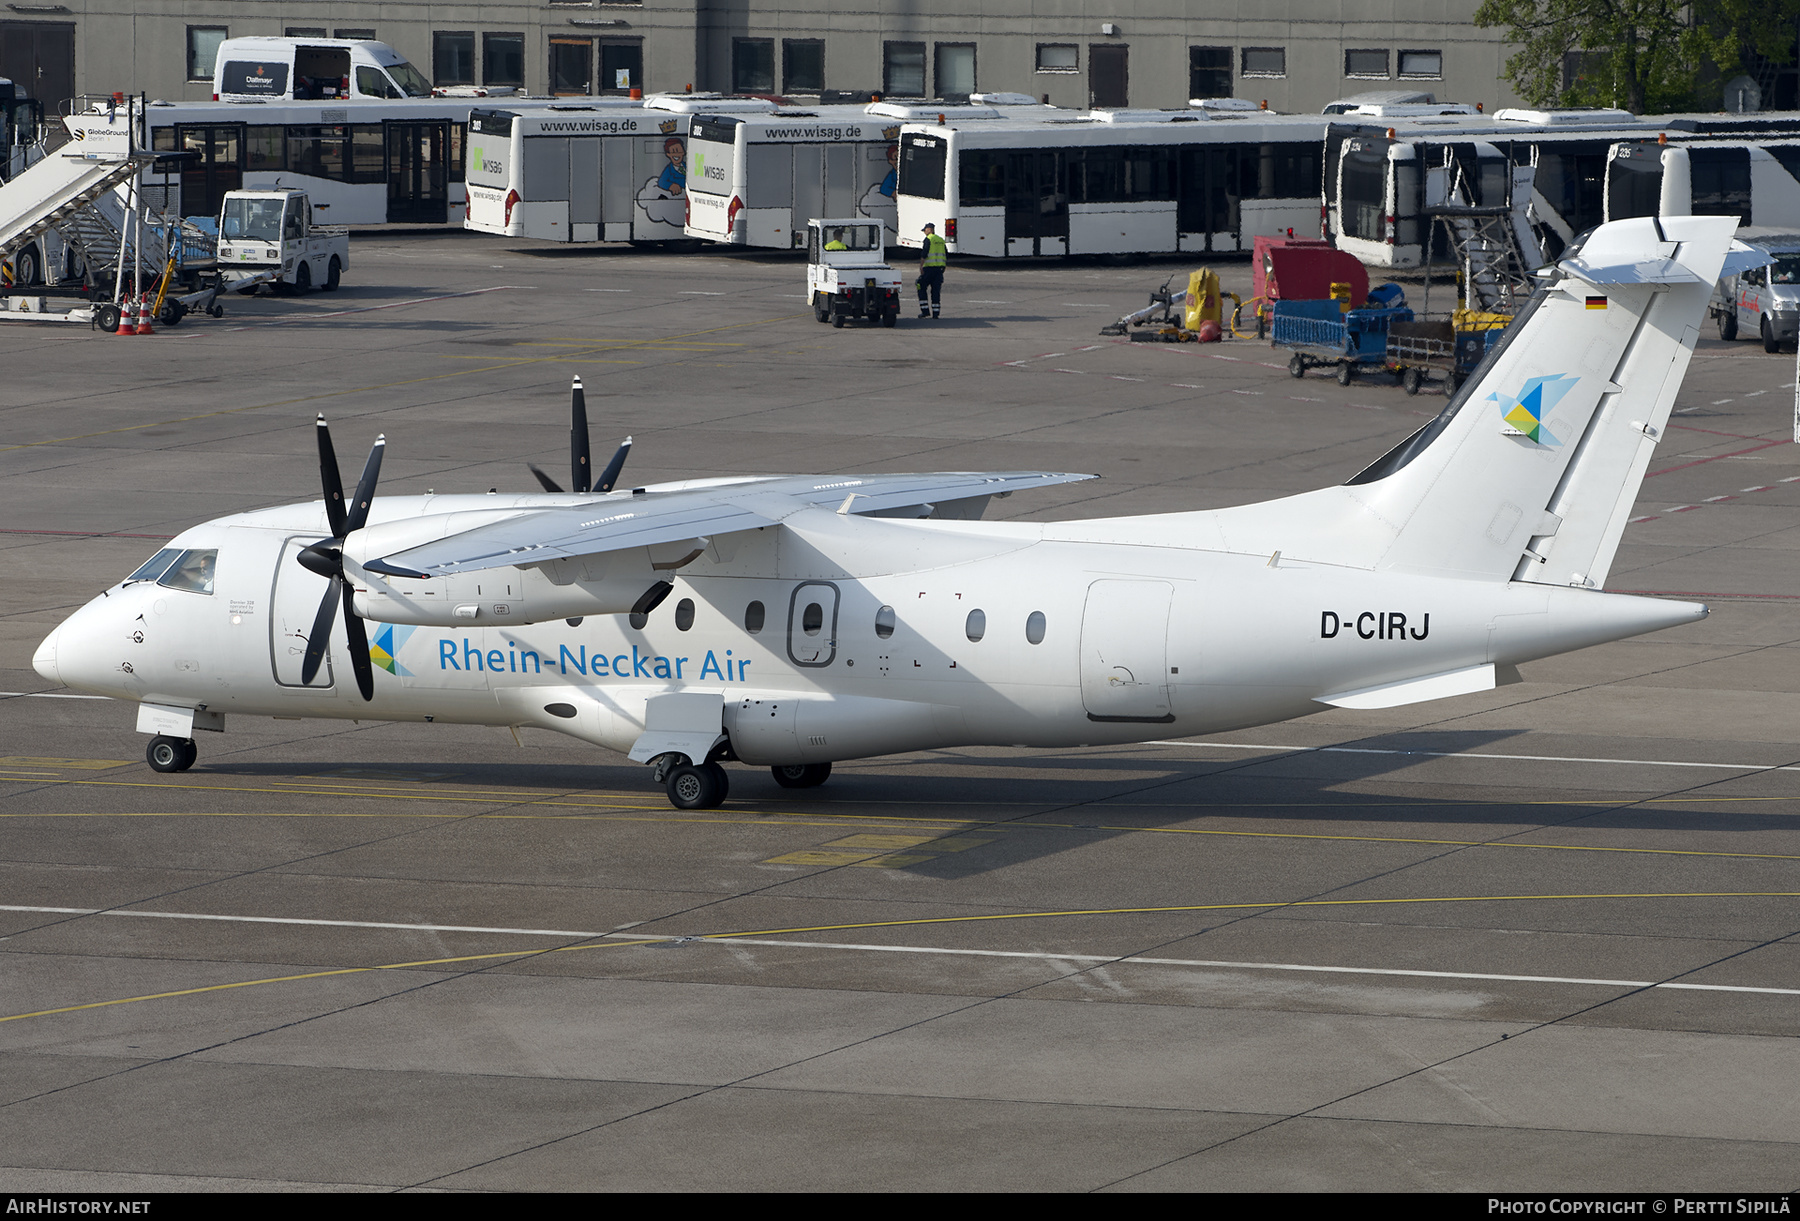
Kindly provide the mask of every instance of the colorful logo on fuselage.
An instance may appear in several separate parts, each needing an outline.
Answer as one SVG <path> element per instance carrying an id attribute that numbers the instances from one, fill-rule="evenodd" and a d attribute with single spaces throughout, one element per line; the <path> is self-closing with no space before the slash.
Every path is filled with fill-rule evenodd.
<path id="1" fill-rule="evenodd" d="M 370 657 L 375 665 L 399 677 L 412 677 L 412 672 L 399 663 L 397 654 L 414 631 L 414 627 L 382 624 L 374 635 L 370 647 Z"/>
<path id="2" fill-rule="evenodd" d="M 1570 375 L 1549 375 L 1529 378 L 1516 395 L 1492 394 L 1488 400 L 1496 403 L 1503 420 L 1516 433 L 1541 446 L 1552 447 L 1565 443 L 1548 426 L 1549 415 L 1580 378 Z"/>

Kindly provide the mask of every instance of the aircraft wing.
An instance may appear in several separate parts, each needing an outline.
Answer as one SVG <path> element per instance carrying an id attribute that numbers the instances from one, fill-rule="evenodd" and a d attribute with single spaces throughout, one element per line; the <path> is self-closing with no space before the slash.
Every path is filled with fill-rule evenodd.
<path id="1" fill-rule="evenodd" d="M 1089 479 L 1093 475 L 1044 472 L 953 472 L 921 474 L 787 477 L 710 487 L 611 496 L 574 505 L 532 510 L 363 564 L 363 568 L 393 576 L 439 575 L 509 566 L 533 565 L 558 559 L 674 542 L 769 526 L 806 507 L 839 508 L 851 496 L 848 512 L 858 515 L 926 515 L 937 505 Z"/>

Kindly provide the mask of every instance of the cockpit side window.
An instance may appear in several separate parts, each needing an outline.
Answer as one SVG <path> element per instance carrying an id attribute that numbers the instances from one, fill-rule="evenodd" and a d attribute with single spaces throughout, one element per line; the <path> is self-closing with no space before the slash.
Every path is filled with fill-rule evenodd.
<path id="1" fill-rule="evenodd" d="M 158 583 L 171 589 L 194 592 L 210 595 L 214 592 L 215 570 L 218 553 L 216 549 L 197 549 L 184 551 L 159 579 Z"/>
<path id="2" fill-rule="evenodd" d="M 160 578 L 183 552 L 179 549 L 166 548 L 159 551 L 136 570 L 126 579 L 126 583 L 141 581 L 152 581 Z"/>

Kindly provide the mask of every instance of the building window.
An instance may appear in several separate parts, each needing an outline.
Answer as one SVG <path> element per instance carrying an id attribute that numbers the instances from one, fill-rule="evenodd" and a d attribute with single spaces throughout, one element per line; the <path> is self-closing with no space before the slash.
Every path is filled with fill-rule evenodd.
<path id="1" fill-rule="evenodd" d="M 883 74 L 883 90 L 885 95 L 920 97 L 925 96 L 925 44 L 914 42 L 883 42 L 884 69 Z"/>
<path id="2" fill-rule="evenodd" d="M 1038 44 L 1036 50 L 1036 71 L 1042 73 L 1076 73 L 1079 69 L 1079 55 L 1078 46 L 1073 44 Z"/>
<path id="3" fill-rule="evenodd" d="M 1346 51 L 1344 72 L 1346 77 L 1388 79 L 1389 73 L 1387 49 L 1352 49 Z"/>
<path id="4" fill-rule="evenodd" d="M 600 48 L 601 71 L 599 93 L 626 94 L 635 89 L 644 89 L 642 41 L 638 40 L 624 41 L 602 41 Z"/>
<path id="5" fill-rule="evenodd" d="M 1189 97 L 1195 99 L 1233 97 L 1232 52 L 1230 47 L 1191 46 L 1189 50 L 1190 72 Z"/>
<path id="6" fill-rule="evenodd" d="M 732 92 L 742 94 L 769 94 L 774 92 L 774 44 L 772 39 L 734 39 L 732 46 Z"/>
<path id="7" fill-rule="evenodd" d="M 434 32 L 433 37 L 433 83 L 439 85 L 472 85 L 475 79 L 474 68 L 475 38 L 473 32 Z"/>
<path id="8" fill-rule="evenodd" d="M 1404 78 L 1438 79 L 1442 77 L 1442 52 L 1437 50 L 1401 50 L 1399 54 L 1399 75 Z"/>
<path id="9" fill-rule="evenodd" d="M 483 85 L 524 87 L 524 36 L 516 33 L 483 35 Z"/>
<path id="10" fill-rule="evenodd" d="M 962 43 L 937 43 L 934 48 L 934 76 L 936 96 L 940 98 L 966 97 L 976 91 L 976 50 L 974 44 Z"/>
<path id="11" fill-rule="evenodd" d="M 783 93 L 820 94 L 824 89 L 824 42 L 820 40 L 783 40 Z"/>
<path id="12" fill-rule="evenodd" d="M 338 39 L 353 40 L 376 40 L 376 31 L 372 28 L 339 28 L 334 30 L 333 37 Z"/>
<path id="13" fill-rule="evenodd" d="M 1244 47 L 1241 53 L 1241 74 L 1246 77 L 1285 77 L 1285 48 L 1262 48 Z"/>
<path id="14" fill-rule="evenodd" d="M 327 36 L 327 31 L 325 27 L 285 27 L 284 36 L 294 38 L 323 38 Z"/>
<path id="15" fill-rule="evenodd" d="M 194 81 L 212 81 L 220 45 L 228 36 L 228 27 L 198 26 L 187 26 L 186 32 L 187 79 Z"/>
<path id="16" fill-rule="evenodd" d="M 552 38 L 550 42 L 549 78 L 551 94 L 558 96 L 586 95 L 592 93 L 592 40 L 567 38 Z"/>

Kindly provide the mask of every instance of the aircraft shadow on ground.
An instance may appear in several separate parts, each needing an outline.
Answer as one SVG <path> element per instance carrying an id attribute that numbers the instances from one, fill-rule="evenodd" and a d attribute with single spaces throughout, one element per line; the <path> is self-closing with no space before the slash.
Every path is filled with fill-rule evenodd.
<path id="1" fill-rule="evenodd" d="M 1590 787 L 1573 793 L 1562 787 L 1549 762 L 1439 758 L 1451 753 L 1503 753 L 1513 730 L 1387 734 L 1353 741 L 1354 750 L 1421 753 L 1352 753 L 1330 749 L 1261 754 L 1193 747 L 1191 757 L 1171 756 L 1176 748 L 1126 745 L 1063 755 L 992 750 L 927 752 L 845 764 L 820 789 L 782 790 L 764 769 L 732 764 L 727 811 L 772 817 L 802 814 L 844 818 L 842 835 L 905 833 L 905 823 L 920 822 L 920 836 L 983 840 L 975 849 L 933 853 L 929 842 L 894 849 L 903 859 L 891 867 L 941 880 L 973 876 L 1145 830 L 1211 824 L 1200 829 L 1482 840 L 1532 829 L 1568 825 L 1649 832 L 1766 830 L 1767 810 L 1744 811 L 1664 798 L 1734 774 L 1669 771 L 1659 789 Z M 370 763 L 323 759 L 306 766 L 231 761 L 201 765 L 211 775 L 328 782 L 414 780 L 426 783 L 533 791 L 548 797 L 596 792 L 634 795 L 657 807 L 664 797 L 644 766 L 569 761 L 502 763 L 414 757 Z M 1483 783 L 1485 768 L 1512 768 L 1511 783 L 1502 788 Z M 1409 772 L 1439 763 L 1428 778 Z"/>

